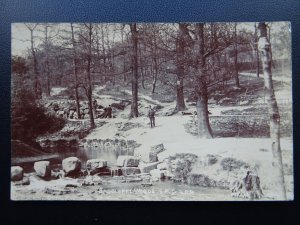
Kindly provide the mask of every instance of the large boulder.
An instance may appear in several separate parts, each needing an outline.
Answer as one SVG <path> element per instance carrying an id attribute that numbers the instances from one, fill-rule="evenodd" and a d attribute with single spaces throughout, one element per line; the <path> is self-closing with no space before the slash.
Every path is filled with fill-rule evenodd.
<path id="1" fill-rule="evenodd" d="M 48 161 L 39 161 L 34 163 L 34 169 L 37 175 L 38 176 L 44 178 L 50 177 L 51 175 L 50 162 Z"/>
<path id="2" fill-rule="evenodd" d="M 184 180 L 188 177 L 187 176 L 192 169 L 193 164 L 197 161 L 198 157 L 196 155 L 188 153 L 179 153 L 181 154 L 177 154 L 174 156 L 170 156 L 168 160 L 169 169 L 168 167 L 168 169 L 175 177 L 176 178 L 183 180 Z"/>
<path id="3" fill-rule="evenodd" d="M 91 175 L 93 175 L 97 173 L 105 172 L 109 171 L 107 169 L 107 161 L 102 159 L 91 159 L 87 161 L 86 165 L 86 169 L 89 170 Z"/>
<path id="4" fill-rule="evenodd" d="M 192 185 L 196 185 L 204 187 L 214 187 L 216 186 L 216 182 L 208 177 L 207 175 L 195 173 L 192 173 L 187 175 L 187 179 L 186 180 L 187 184 Z"/>
<path id="5" fill-rule="evenodd" d="M 165 149 L 163 144 L 157 144 L 159 145 L 151 146 L 150 149 L 141 149 L 135 154 L 144 162 L 157 162 L 158 160 L 158 154 L 164 151 Z"/>
<path id="6" fill-rule="evenodd" d="M 155 169 L 150 171 L 150 176 L 151 174 L 152 178 L 156 179 L 160 179 L 164 178 L 165 174 L 164 176 L 164 172 L 158 169 Z"/>
<path id="7" fill-rule="evenodd" d="M 239 180 L 234 181 L 230 188 L 232 193 L 232 196 L 235 197 L 241 198 L 258 199 L 262 197 L 263 195 L 263 193 L 260 184 L 260 179 L 257 174 L 253 171 L 247 171 L 243 178 Z"/>
<path id="8" fill-rule="evenodd" d="M 86 169 L 90 171 L 92 175 L 93 174 L 94 174 L 98 172 L 101 172 L 101 169 L 105 168 L 106 166 L 107 168 L 107 161 L 102 159 L 91 159 L 86 162 Z"/>
<path id="9" fill-rule="evenodd" d="M 139 166 L 140 169 L 142 173 L 148 173 L 152 170 L 157 169 L 157 164 L 158 166 L 159 162 L 155 162 L 153 163 L 141 163 Z"/>
<path id="10" fill-rule="evenodd" d="M 12 166 L 11 169 L 11 181 L 19 181 L 23 179 L 23 176 L 24 172 L 22 167 L 18 166 Z"/>
<path id="11" fill-rule="evenodd" d="M 70 176 L 77 175 L 81 170 L 81 161 L 76 157 L 71 157 L 64 159 L 62 162 L 62 167 L 64 171 L 66 176 Z"/>
<path id="12" fill-rule="evenodd" d="M 119 156 L 117 160 L 117 166 L 122 167 L 137 167 L 139 164 L 139 159 L 133 156 L 123 155 L 121 156 Z"/>

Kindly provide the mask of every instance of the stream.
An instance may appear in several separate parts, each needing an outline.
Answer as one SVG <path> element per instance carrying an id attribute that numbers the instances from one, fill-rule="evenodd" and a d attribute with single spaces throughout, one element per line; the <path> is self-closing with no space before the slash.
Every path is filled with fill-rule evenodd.
<path id="1" fill-rule="evenodd" d="M 101 176 L 102 181 L 102 185 L 86 186 L 79 186 L 75 188 L 69 193 L 61 195 L 55 195 L 47 194 L 43 191 L 48 187 L 56 187 L 55 185 L 62 187 L 72 180 L 71 178 L 61 178 L 57 180 L 49 181 L 44 181 L 35 176 L 32 169 L 26 171 L 27 175 L 31 181 L 29 186 L 12 186 L 13 199 L 18 200 L 136 200 L 157 201 L 172 200 L 177 201 L 181 200 L 188 201 L 233 200 L 228 189 L 214 188 L 195 186 L 179 183 L 175 183 L 171 180 L 166 179 L 153 182 L 151 186 L 143 186 L 141 182 L 124 182 L 124 177 Z M 108 161 L 108 166 L 115 167 L 118 155 L 133 155 L 134 151 L 134 144 L 125 143 L 119 140 L 93 140 L 84 142 L 79 144 L 74 142 L 62 143 L 60 140 L 59 143 L 53 143 L 43 148 L 48 152 L 59 154 L 59 158 L 51 162 L 53 168 L 61 168 L 61 161 L 65 158 L 72 156 L 78 157 L 82 163 L 82 169 L 85 169 L 85 164 L 88 159 L 102 158 Z M 72 181 L 78 182 L 82 177 Z"/>

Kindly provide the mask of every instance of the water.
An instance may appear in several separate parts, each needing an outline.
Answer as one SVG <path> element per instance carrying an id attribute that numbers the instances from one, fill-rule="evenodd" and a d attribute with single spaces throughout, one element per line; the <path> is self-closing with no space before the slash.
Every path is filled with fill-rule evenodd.
<path id="1" fill-rule="evenodd" d="M 95 140 L 90 140 L 86 141 L 79 145 L 77 142 L 72 144 L 72 145 L 64 143 L 60 141 L 59 144 L 52 144 L 50 148 L 48 146 L 47 151 L 49 152 L 58 153 L 60 161 L 68 157 L 74 156 L 80 159 L 82 163 L 82 167 L 85 168 L 86 161 L 89 159 L 95 159 L 99 158 L 108 161 L 108 166 L 112 166 L 116 165 L 117 160 L 118 156 L 123 155 L 134 155 L 134 148 L 131 143 L 128 143 L 127 141 L 115 139 L 116 140 L 108 140 L 110 139 L 104 140 L 97 139 Z"/>

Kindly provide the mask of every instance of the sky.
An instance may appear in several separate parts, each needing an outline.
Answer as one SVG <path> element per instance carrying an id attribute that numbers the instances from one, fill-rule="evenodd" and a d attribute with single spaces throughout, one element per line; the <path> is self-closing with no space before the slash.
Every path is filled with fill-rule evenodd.
<path id="1" fill-rule="evenodd" d="M 27 52 L 30 47 L 30 32 L 27 28 L 24 23 L 12 23 L 11 28 L 12 34 L 11 32 L 12 50 L 12 55 L 18 55 L 25 56 Z M 238 25 L 238 29 L 246 29 L 252 32 L 254 32 L 254 23 L 239 23 Z M 40 31 L 36 31 L 38 32 L 35 32 L 35 44 L 37 45 L 41 43 L 41 40 L 44 34 Z M 58 25 L 59 29 L 69 29 L 70 24 L 62 23 L 58 23 L 55 25 Z M 277 23 L 273 23 L 272 27 L 272 31 L 274 31 L 278 30 L 283 23 L 284 22 L 281 22 Z"/>

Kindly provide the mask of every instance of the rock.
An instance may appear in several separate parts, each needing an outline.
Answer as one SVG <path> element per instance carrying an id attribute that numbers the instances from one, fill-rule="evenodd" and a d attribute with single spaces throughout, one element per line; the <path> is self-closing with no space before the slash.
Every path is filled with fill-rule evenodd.
<path id="1" fill-rule="evenodd" d="M 111 176 L 111 172 L 110 168 L 106 167 L 103 167 L 97 170 L 99 171 L 95 172 L 100 176 Z M 91 175 L 93 175 L 96 173 L 91 173 Z"/>
<path id="2" fill-rule="evenodd" d="M 88 169 L 91 173 L 95 173 L 100 172 L 101 169 L 105 167 L 107 167 L 107 161 L 102 159 L 91 159 L 86 162 L 86 169 Z"/>
<path id="3" fill-rule="evenodd" d="M 195 163 L 198 158 L 196 155 L 187 153 L 188 154 L 182 153 L 181 154 L 177 154 L 174 156 L 170 156 L 168 162 L 170 172 L 177 178 L 184 180 L 188 177 L 187 176 L 192 169 L 192 165 Z"/>
<path id="4" fill-rule="evenodd" d="M 207 176 L 203 174 L 200 174 L 192 173 L 187 175 L 187 184 L 192 185 L 196 185 L 204 187 L 214 187 L 216 186 L 216 182 L 215 181 L 211 179 Z"/>
<path id="5" fill-rule="evenodd" d="M 76 157 L 71 157 L 64 159 L 62 162 L 62 167 L 64 171 L 66 176 L 73 176 L 78 174 L 81 170 L 81 161 Z"/>
<path id="6" fill-rule="evenodd" d="M 12 166 L 11 169 L 11 181 L 19 181 L 23 179 L 23 176 L 24 172 L 22 167 L 18 166 Z"/>
<path id="7" fill-rule="evenodd" d="M 162 170 L 160 171 L 165 174 L 163 175 L 168 178 L 173 178 L 174 177 L 174 173 L 173 175 L 169 170 Z"/>
<path id="8" fill-rule="evenodd" d="M 125 179 L 120 182 L 125 183 L 129 183 L 140 182 L 143 180 L 141 178 L 137 177 L 126 177 Z"/>
<path id="9" fill-rule="evenodd" d="M 65 187 L 68 188 L 78 188 L 78 185 L 74 184 L 66 184 Z"/>
<path id="10" fill-rule="evenodd" d="M 150 182 L 145 183 L 147 182 L 141 184 L 143 188 L 144 187 L 148 187 L 153 186 L 152 182 L 148 181 Z"/>
<path id="11" fill-rule="evenodd" d="M 60 188 L 45 188 L 44 192 L 47 194 L 58 195 L 62 195 L 66 194 L 71 193 L 71 190 L 67 188 L 62 189 Z"/>
<path id="12" fill-rule="evenodd" d="M 51 176 L 58 179 L 59 178 L 64 178 L 65 174 L 66 173 L 62 170 L 54 169 L 56 170 L 51 170 Z"/>
<path id="13" fill-rule="evenodd" d="M 90 186 L 101 185 L 102 183 L 102 179 L 100 177 L 96 176 L 87 176 L 83 181 L 82 186 Z"/>
<path id="14" fill-rule="evenodd" d="M 126 176 L 127 175 L 136 174 L 140 174 L 141 172 L 140 168 L 136 167 L 122 167 L 121 170 L 122 170 L 122 174 Z"/>
<path id="15" fill-rule="evenodd" d="M 162 172 L 162 171 L 158 169 L 153 169 L 155 170 L 151 170 L 150 173 L 150 174 L 152 177 L 153 178 L 161 179 L 164 178 L 164 172 Z"/>
<path id="16" fill-rule="evenodd" d="M 30 181 L 28 177 L 25 177 L 21 180 L 12 182 L 15 183 L 13 184 L 18 186 L 19 185 L 29 185 L 30 183 Z"/>
<path id="17" fill-rule="evenodd" d="M 117 166 L 122 167 L 136 167 L 139 165 L 139 161 L 138 158 L 134 157 L 135 156 L 121 155 L 123 156 L 119 156 L 117 160 Z"/>
<path id="18" fill-rule="evenodd" d="M 34 163 L 34 169 L 37 175 L 38 176 L 44 178 L 50 177 L 51 176 L 50 163 L 49 161 L 39 161 Z"/>
<path id="19" fill-rule="evenodd" d="M 257 174 L 253 171 L 247 171 L 246 176 L 240 180 L 235 180 L 230 188 L 233 197 L 245 198 L 254 199 L 258 199 L 262 197 L 263 195 L 262 188 L 261 190 L 260 183 L 260 179 Z"/>
<path id="20" fill-rule="evenodd" d="M 207 165 L 210 166 L 216 163 L 217 163 L 218 160 L 216 156 L 209 154 L 207 156 L 206 154 Z"/>
<path id="21" fill-rule="evenodd" d="M 156 162 L 152 163 L 144 163 L 139 165 L 139 167 L 142 173 L 149 173 L 151 170 L 156 169 L 157 169 L 157 164 L 158 166 L 159 162 Z"/>
<path id="22" fill-rule="evenodd" d="M 162 163 L 160 163 L 157 165 L 157 169 L 161 170 L 165 170 L 168 169 L 168 164 L 164 162 Z"/>
<path id="23" fill-rule="evenodd" d="M 165 150 L 165 149 L 162 143 L 157 145 L 153 146 L 149 149 L 142 149 L 137 153 L 143 162 L 156 162 L 158 161 L 158 157 L 157 155 Z"/>
<path id="24" fill-rule="evenodd" d="M 230 171 L 234 170 L 239 169 L 244 166 L 245 167 L 249 166 L 244 162 L 240 160 L 236 160 L 238 159 L 227 157 L 229 158 L 224 158 L 220 163 L 221 166 L 223 170 L 226 170 Z"/>
<path id="25" fill-rule="evenodd" d="M 168 151 L 163 151 L 157 154 L 157 158 L 159 162 L 162 162 L 168 159 L 169 158 L 171 153 Z"/>

